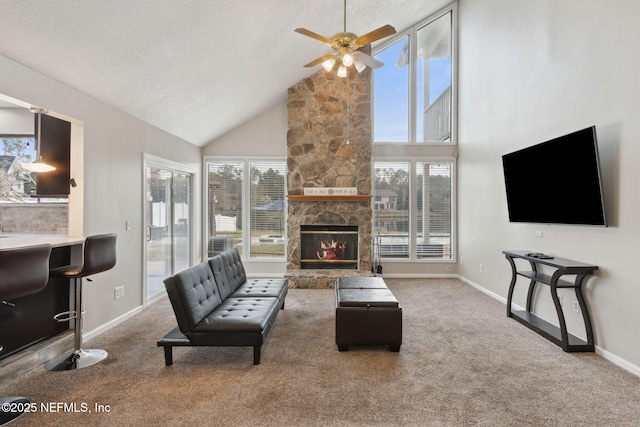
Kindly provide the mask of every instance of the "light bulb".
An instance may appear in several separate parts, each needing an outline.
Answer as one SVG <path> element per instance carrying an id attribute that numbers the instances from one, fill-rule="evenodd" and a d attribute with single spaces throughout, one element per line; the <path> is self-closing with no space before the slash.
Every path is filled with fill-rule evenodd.
<path id="1" fill-rule="evenodd" d="M 341 65 L 338 70 L 337 75 L 338 77 L 342 77 L 343 78 L 347 76 L 347 71 L 345 66 L 343 65 Z"/>
<path id="2" fill-rule="evenodd" d="M 335 64 L 335 59 L 331 58 L 322 63 L 323 68 L 328 72 L 331 71 Z"/>
<path id="3" fill-rule="evenodd" d="M 366 65 L 359 60 L 356 59 L 354 62 L 354 65 L 358 72 L 358 73 L 362 73 L 362 71 L 364 71 L 366 67 Z"/>
<path id="4" fill-rule="evenodd" d="M 347 67 L 351 66 L 353 64 L 354 60 L 353 56 L 351 54 L 347 53 L 343 55 L 342 61 L 344 66 Z"/>

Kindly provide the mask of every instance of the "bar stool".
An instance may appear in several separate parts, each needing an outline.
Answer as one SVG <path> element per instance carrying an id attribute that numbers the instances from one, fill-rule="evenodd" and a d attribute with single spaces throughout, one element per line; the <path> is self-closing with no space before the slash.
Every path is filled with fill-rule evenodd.
<path id="1" fill-rule="evenodd" d="M 87 237 L 84 242 L 83 259 L 83 264 L 66 266 L 51 269 L 50 273 L 51 277 L 62 277 L 73 280 L 75 287 L 75 303 L 76 309 L 58 314 L 53 318 L 60 322 L 75 320 L 74 335 L 74 350 L 47 362 L 44 368 L 53 371 L 73 370 L 91 366 L 105 359 L 108 354 L 105 350 L 97 349 L 82 349 L 83 312 L 82 297 L 82 278 L 92 281 L 87 276 L 106 271 L 114 267 L 116 263 L 116 234 L 101 234 Z"/>
<path id="2" fill-rule="evenodd" d="M 4 250 L 0 250 L 0 300 L 5 306 L 16 307 L 10 300 L 39 292 L 47 286 L 49 275 L 49 260 L 52 249 L 50 244 Z M 30 401 L 23 397 L 13 396 L 0 398 L 0 425 L 7 423 L 22 415 L 24 409 L 29 407 Z M 10 411 L 4 411 L 9 404 Z M 0 342 L 0 352 L 2 352 L 2 346 Z"/>

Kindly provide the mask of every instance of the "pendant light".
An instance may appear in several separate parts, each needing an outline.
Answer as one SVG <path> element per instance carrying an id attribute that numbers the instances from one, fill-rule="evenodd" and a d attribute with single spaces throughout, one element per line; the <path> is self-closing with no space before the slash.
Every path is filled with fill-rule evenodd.
<path id="1" fill-rule="evenodd" d="M 33 113 L 37 114 L 36 149 L 36 161 L 28 164 L 23 165 L 22 168 L 29 171 L 39 173 L 45 172 L 49 172 L 55 170 L 56 168 L 44 162 L 41 155 L 41 129 L 42 113 L 46 113 L 47 111 L 43 109 L 34 107 L 30 109 Z"/>

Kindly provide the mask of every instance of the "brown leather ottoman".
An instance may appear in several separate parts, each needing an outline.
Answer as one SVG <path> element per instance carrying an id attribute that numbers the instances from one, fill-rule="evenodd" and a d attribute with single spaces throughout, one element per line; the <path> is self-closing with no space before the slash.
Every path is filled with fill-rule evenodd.
<path id="1" fill-rule="evenodd" d="M 336 294 L 336 341 L 339 351 L 347 351 L 350 345 L 389 345 L 389 351 L 398 352 L 402 343 L 402 310 L 398 301 L 381 278 L 373 277 L 350 277 L 337 279 L 335 288 Z"/>

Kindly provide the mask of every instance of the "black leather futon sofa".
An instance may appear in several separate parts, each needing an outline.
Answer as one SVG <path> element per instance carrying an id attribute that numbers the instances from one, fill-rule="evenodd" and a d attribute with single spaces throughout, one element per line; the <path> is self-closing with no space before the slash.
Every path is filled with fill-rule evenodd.
<path id="1" fill-rule="evenodd" d="M 254 365 L 260 364 L 261 349 L 280 309 L 284 309 L 288 286 L 287 279 L 248 279 L 238 250 L 234 248 L 224 252 L 208 260 L 165 279 L 164 283 L 177 320 L 178 326 L 157 342 L 158 346 L 164 347 L 166 366 L 173 364 L 172 350 L 174 346 L 252 346 L 254 350 Z"/>

